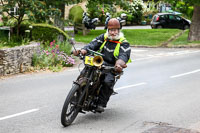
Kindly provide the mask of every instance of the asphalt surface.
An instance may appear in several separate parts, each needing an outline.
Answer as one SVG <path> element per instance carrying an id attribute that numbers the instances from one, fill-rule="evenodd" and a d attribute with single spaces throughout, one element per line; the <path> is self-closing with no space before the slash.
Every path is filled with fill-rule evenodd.
<path id="1" fill-rule="evenodd" d="M 104 113 L 96 114 L 90 112 L 86 114 L 79 114 L 75 121 L 71 126 L 64 128 L 63 127 L 60 122 L 60 116 L 62 107 L 67 94 L 71 87 L 72 83 L 76 78 L 78 76 L 79 72 L 77 67 L 69 68 L 64 71 L 56 73 L 47 72 L 41 73 L 23 74 L 0 79 L 0 133 L 67 133 L 65 132 L 75 133 L 85 132 L 90 133 L 173 133 L 196 133 L 200 132 L 200 96 L 199 98 L 200 90 L 199 88 L 200 84 L 200 63 L 199 59 L 200 53 L 200 49 L 195 49 L 149 48 L 132 48 L 132 52 L 131 57 L 133 61 L 128 67 L 120 80 L 116 83 L 115 90 L 119 94 L 112 96 Z"/>

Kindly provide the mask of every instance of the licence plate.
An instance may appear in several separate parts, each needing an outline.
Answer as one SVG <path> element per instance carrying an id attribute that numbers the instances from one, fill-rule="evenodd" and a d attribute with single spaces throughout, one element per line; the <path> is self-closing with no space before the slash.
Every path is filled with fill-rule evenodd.
<path id="1" fill-rule="evenodd" d="M 93 61 L 93 57 L 87 56 L 85 58 L 85 64 L 92 66 L 94 66 Z"/>

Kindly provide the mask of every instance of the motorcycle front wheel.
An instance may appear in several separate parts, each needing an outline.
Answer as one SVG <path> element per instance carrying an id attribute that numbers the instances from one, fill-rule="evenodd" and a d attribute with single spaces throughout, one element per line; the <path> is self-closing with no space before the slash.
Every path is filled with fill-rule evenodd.
<path id="1" fill-rule="evenodd" d="M 61 122 L 64 127 L 68 126 L 74 121 L 78 114 L 81 108 L 81 105 L 83 97 L 82 95 L 84 95 L 81 88 L 83 88 L 80 85 L 76 84 L 74 84 L 67 97 L 63 106 L 61 116 Z"/>

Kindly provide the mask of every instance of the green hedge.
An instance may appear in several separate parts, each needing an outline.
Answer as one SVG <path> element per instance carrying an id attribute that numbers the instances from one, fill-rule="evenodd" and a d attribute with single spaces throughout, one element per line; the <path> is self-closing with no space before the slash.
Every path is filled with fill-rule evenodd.
<path id="1" fill-rule="evenodd" d="M 75 5 L 77 6 L 74 6 L 70 9 L 69 14 L 69 19 L 70 19 L 75 23 L 82 23 L 82 16 L 84 15 L 82 15 L 84 11 L 81 7 L 82 6 Z"/>
<path id="2" fill-rule="evenodd" d="M 2 30 L 0 30 L 0 46 L 2 42 L 3 44 L 5 40 L 6 42 L 8 38 L 8 31 Z"/>
<path id="3" fill-rule="evenodd" d="M 34 40 L 38 40 L 43 42 L 47 42 L 52 41 L 57 39 L 58 35 L 61 35 L 59 34 L 63 35 L 65 40 L 69 39 L 69 36 L 62 30 L 57 27 L 47 24 L 32 24 L 33 28 L 32 29 L 32 39 Z"/>
<path id="4" fill-rule="evenodd" d="M 0 27 L 5 25 L 4 24 L 3 22 L 0 22 Z"/>

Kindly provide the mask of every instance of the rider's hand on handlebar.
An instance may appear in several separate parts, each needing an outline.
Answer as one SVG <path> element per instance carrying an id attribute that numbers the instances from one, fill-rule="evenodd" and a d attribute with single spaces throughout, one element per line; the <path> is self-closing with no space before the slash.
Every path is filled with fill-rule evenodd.
<path id="1" fill-rule="evenodd" d="M 121 66 L 122 65 L 116 64 L 115 67 L 115 71 L 119 73 L 121 73 L 123 69 Z"/>
<path id="2" fill-rule="evenodd" d="M 74 50 L 73 53 L 74 56 L 76 56 L 80 54 L 80 50 Z"/>
<path id="3" fill-rule="evenodd" d="M 88 52 L 84 49 L 80 49 L 82 50 L 80 51 L 82 55 L 86 55 L 87 53 Z"/>
<path id="4" fill-rule="evenodd" d="M 115 64 L 115 70 L 116 72 L 121 73 L 124 67 L 125 69 L 127 66 L 125 62 L 121 59 L 118 59 Z"/>
<path id="5" fill-rule="evenodd" d="M 79 50 L 74 51 L 76 50 L 74 50 L 73 53 L 74 56 L 78 56 L 79 54 L 83 55 L 87 54 L 87 51 L 83 49 Z"/>

